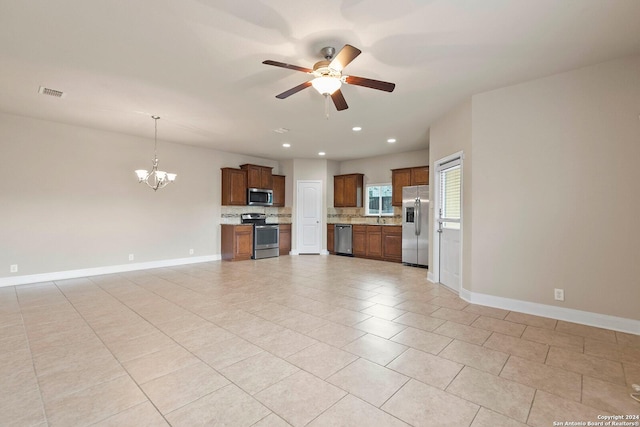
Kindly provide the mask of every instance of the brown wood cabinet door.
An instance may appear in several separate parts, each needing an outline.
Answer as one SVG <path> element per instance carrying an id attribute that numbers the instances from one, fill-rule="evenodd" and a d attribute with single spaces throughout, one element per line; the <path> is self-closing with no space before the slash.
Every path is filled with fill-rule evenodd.
<path id="1" fill-rule="evenodd" d="M 279 229 L 279 246 L 280 256 L 289 255 L 291 248 L 291 224 L 280 224 Z"/>
<path id="2" fill-rule="evenodd" d="M 411 168 L 403 169 L 392 170 L 392 206 L 402 206 L 402 188 L 411 185 Z"/>
<path id="3" fill-rule="evenodd" d="M 348 175 L 344 177 L 344 206 L 349 207 L 358 207 L 363 206 L 358 196 L 362 197 L 362 185 L 360 185 L 360 191 L 358 191 L 358 176 L 354 175 Z"/>
<path id="4" fill-rule="evenodd" d="M 251 258 L 253 254 L 253 226 L 249 225 L 232 225 L 222 224 L 221 240 L 222 238 L 221 245 L 222 259 L 227 260 L 247 260 Z"/>
<path id="5" fill-rule="evenodd" d="M 363 207 L 363 174 L 347 174 L 345 175 L 338 175 L 334 176 L 334 207 Z"/>
<path id="6" fill-rule="evenodd" d="M 243 206 L 247 205 L 247 175 L 245 170 L 229 168 L 222 168 L 222 205 L 239 205 Z"/>
<path id="7" fill-rule="evenodd" d="M 379 259 L 382 258 L 382 226 L 366 226 L 366 258 L 375 258 Z"/>
<path id="8" fill-rule="evenodd" d="M 327 227 L 327 249 L 332 255 L 334 252 L 335 244 L 334 246 L 335 239 L 334 241 L 335 233 L 335 228 L 334 224 L 328 224 Z"/>
<path id="9" fill-rule="evenodd" d="M 334 207 L 345 207 L 344 186 L 344 176 L 334 176 Z"/>
<path id="10" fill-rule="evenodd" d="M 247 171 L 247 180 L 249 188 L 261 188 L 261 168 L 257 166 L 251 165 L 247 165 L 246 169 Z"/>
<path id="11" fill-rule="evenodd" d="M 402 261 L 402 228 L 399 226 L 382 226 L 382 258 L 387 261 L 400 262 Z"/>
<path id="12" fill-rule="evenodd" d="M 265 189 L 273 189 L 273 181 L 272 168 L 268 167 L 261 167 L 260 174 L 260 187 L 258 188 Z"/>
<path id="13" fill-rule="evenodd" d="M 250 259 L 253 254 L 253 226 L 237 226 L 235 233 L 235 247 L 234 254 L 236 259 Z"/>
<path id="14" fill-rule="evenodd" d="M 273 175 L 273 207 L 285 207 L 285 176 L 279 175 Z"/>
<path id="15" fill-rule="evenodd" d="M 423 166 L 421 167 L 416 167 L 411 169 L 411 185 L 429 185 L 429 166 Z"/>
<path id="16" fill-rule="evenodd" d="M 366 257 L 366 226 L 353 226 L 352 231 L 352 251 L 354 256 L 359 257 Z"/>

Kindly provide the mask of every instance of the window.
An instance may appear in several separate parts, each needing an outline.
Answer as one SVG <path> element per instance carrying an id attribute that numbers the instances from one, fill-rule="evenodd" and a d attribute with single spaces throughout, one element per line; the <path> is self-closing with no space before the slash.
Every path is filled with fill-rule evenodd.
<path id="1" fill-rule="evenodd" d="M 365 215 L 370 216 L 389 216 L 393 215 L 392 196 L 392 188 L 391 184 L 375 184 L 373 185 L 367 185 L 366 190 L 366 210 Z"/>
<path id="2" fill-rule="evenodd" d="M 461 171 L 459 161 L 447 166 L 439 171 L 440 175 L 440 184 L 441 210 L 440 215 L 443 228 L 456 229 L 460 229 L 461 209 Z"/>

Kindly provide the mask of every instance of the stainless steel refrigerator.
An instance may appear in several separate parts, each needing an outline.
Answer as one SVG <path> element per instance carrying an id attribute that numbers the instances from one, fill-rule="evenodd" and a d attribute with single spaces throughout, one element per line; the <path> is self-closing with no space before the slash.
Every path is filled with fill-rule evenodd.
<path id="1" fill-rule="evenodd" d="M 425 185 L 421 186 L 415 186 L 403 187 L 403 200 L 402 213 L 403 217 L 402 228 L 402 262 L 405 264 L 424 267 L 428 267 L 428 234 L 429 196 L 429 186 Z"/>

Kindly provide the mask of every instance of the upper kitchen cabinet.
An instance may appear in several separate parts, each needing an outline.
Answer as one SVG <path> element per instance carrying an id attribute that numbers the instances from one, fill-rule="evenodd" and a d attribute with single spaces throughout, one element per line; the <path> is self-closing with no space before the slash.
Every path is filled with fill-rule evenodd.
<path id="1" fill-rule="evenodd" d="M 392 169 L 392 206 L 402 206 L 402 188 L 406 186 L 424 185 L 428 185 L 429 181 L 429 166 L 419 166 L 421 167 L 416 167 L 397 169 Z"/>
<path id="2" fill-rule="evenodd" d="M 256 165 L 249 164 L 245 164 L 240 166 L 242 170 L 245 170 L 247 174 L 247 186 L 250 188 L 269 189 L 273 189 L 273 182 L 272 167 L 268 167 Z"/>
<path id="3" fill-rule="evenodd" d="M 232 205 L 247 206 L 247 173 L 245 170 L 232 168 L 222 168 L 222 205 Z"/>
<path id="4" fill-rule="evenodd" d="M 273 181 L 273 207 L 285 207 L 285 176 L 281 175 L 272 175 Z"/>
<path id="5" fill-rule="evenodd" d="M 334 207 L 363 207 L 363 174 L 347 174 L 345 175 L 338 175 L 334 176 Z"/>

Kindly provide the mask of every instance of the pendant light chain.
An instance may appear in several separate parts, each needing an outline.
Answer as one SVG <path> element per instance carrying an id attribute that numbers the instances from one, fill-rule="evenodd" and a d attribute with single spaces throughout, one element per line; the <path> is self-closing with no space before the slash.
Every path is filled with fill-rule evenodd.
<path id="1" fill-rule="evenodd" d="M 152 117 L 154 120 L 155 127 L 154 142 L 154 159 L 157 159 L 157 123 L 160 118 L 159 116 L 152 116 Z"/>

